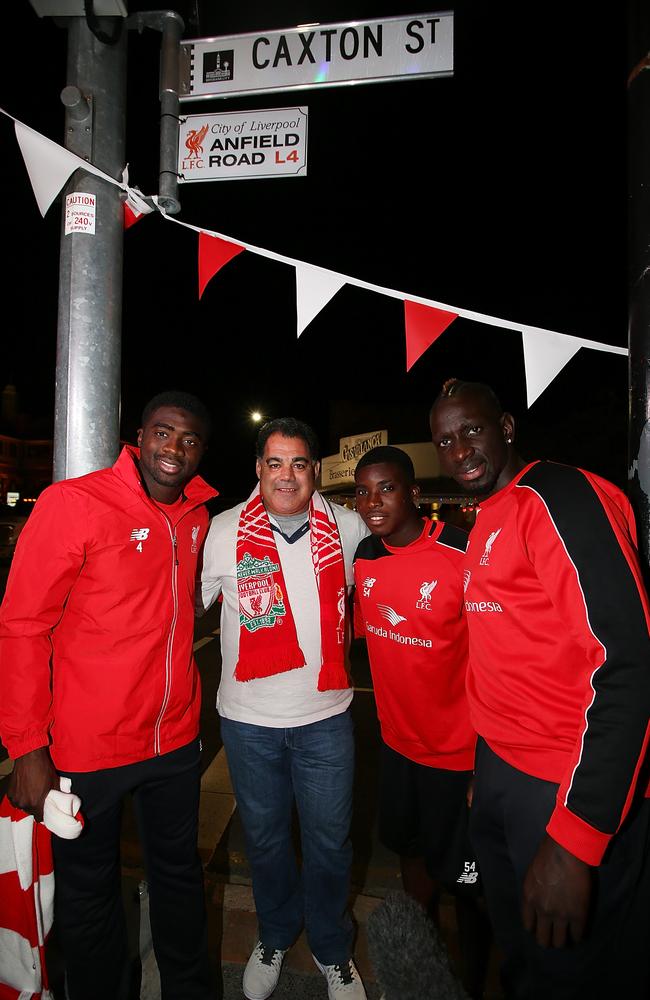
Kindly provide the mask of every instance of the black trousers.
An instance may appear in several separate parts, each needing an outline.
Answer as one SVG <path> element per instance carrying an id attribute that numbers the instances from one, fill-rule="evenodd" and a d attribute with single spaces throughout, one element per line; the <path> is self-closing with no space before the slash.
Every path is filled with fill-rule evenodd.
<path id="1" fill-rule="evenodd" d="M 513 1000 L 646 1000 L 650 997 L 650 799 L 638 802 L 613 840 L 600 866 L 594 869 L 593 904 L 585 941 L 562 949 L 542 949 L 522 926 L 521 905 L 524 876 L 544 835 L 546 825 L 554 808 L 558 785 L 526 775 L 504 762 L 479 738 L 477 750 L 475 785 L 469 832 L 478 857 L 484 889 L 497 942 L 505 955 L 502 976 L 506 995 Z"/>
<path id="2" fill-rule="evenodd" d="M 64 953 L 69 1000 L 122 1000 L 128 988 L 128 961 L 125 919 L 121 899 L 120 833 L 123 797 L 132 792 L 148 878 L 153 945 L 160 973 L 163 1000 L 214 1000 L 207 948 L 207 933 L 202 868 L 197 849 L 198 815 L 200 785 L 199 740 L 170 753 L 131 765 L 85 773 L 63 772 L 72 779 L 72 790 L 81 797 L 85 826 L 78 840 L 67 841 L 53 836 L 55 871 L 55 922 Z"/>

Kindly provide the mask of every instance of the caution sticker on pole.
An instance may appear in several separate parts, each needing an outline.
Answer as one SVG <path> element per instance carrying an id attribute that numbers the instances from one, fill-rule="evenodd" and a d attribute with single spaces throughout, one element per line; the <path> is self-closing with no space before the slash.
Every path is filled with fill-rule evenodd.
<path id="1" fill-rule="evenodd" d="M 65 226 L 64 231 L 65 235 L 76 233 L 95 234 L 96 209 L 96 195 L 91 193 L 75 192 L 66 196 L 65 213 Z"/>

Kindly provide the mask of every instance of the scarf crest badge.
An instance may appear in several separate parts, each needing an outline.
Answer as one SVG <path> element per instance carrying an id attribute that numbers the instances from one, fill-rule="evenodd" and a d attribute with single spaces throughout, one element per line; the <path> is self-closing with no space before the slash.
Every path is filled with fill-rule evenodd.
<path id="1" fill-rule="evenodd" d="M 237 565 L 237 574 L 240 620 L 240 626 L 252 633 L 261 628 L 273 628 L 276 624 L 281 625 L 287 612 L 281 585 L 274 579 L 274 573 L 280 573 L 280 565 L 267 555 L 262 559 L 257 559 L 247 551 Z"/>

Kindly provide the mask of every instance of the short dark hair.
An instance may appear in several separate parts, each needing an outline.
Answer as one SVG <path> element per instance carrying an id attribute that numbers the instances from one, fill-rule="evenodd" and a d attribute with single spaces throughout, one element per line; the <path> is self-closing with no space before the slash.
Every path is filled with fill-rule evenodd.
<path id="1" fill-rule="evenodd" d="M 199 398 L 192 394 L 176 390 L 168 390 L 160 393 L 153 397 L 145 406 L 142 413 L 142 427 L 146 426 L 155 411 L 162 407 L 170 407 L 185 410 L 201 420 L 205 430 L 206 441 L 211 434 L 212 422 L 210 414 L 207 408 Z"/>
<path id="2" fill-rule="evenodd" d="M 262 459 L 267 441 L 272 434 L 277 433 L 286 438 L 299 438 L 305 441 L 308 448 L 310 459 L 315 462 L 320 459 L 320 448 L 318 438 L 312 427 L 299 419 L 291 417 L 282 417 L 268 421 L 261 428 L 256 439 L 256 458 Z"/>
<path id="3" fill-rule="evenodd" d="M 492 412 L 497 419 L 503 414 L 503 409 L 499 399 L 493 389 L 485 383 L 468 381 L 454 378 L 449 378 L 443 384 L 441 390 L 434 400 L 431 409 L 431 413 L 437 404 L 444 400 L 468 394 L 478 396 Z"/>
<path id="4" fill-rule="evenodd" d="M 402 470 L 409 486 L 413 484 L 415 479 L 415 472 L 413 463 L 409 455 L 401 449 L 391 446 L 378 446 L 365 453 L 358 462 L 355 469 L 355 478 L 358 471 L 365 467 L 378 464 L 386 464 L 395 466 Z"/>

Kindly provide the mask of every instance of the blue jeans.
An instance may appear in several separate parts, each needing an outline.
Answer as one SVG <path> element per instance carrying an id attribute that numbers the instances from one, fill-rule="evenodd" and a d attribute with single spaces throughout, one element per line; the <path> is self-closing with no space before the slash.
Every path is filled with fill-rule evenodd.
<path id="1" fill-rule="evenodd" d="M 291 728 L 269 728 L 220 718 L 221 730 L 234 790 L 245 833 L 248 857 L 251 867 L 260 939 L 269 947 L 286 950 L 294 943 L 304 924 L 311 951 L 322 964 L 341 964 L 351 957 L 352 923 L 347 909 L 352 851 L 349 838 L 352 804 L 354 746 L 352 718 L 349 710 L 310 725 Z M 300 875 L 292 842 L 292 806 L 294 797 L 299 815 L 302 851 L 302 871 Z"/>

